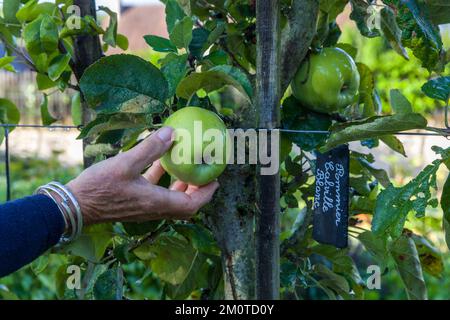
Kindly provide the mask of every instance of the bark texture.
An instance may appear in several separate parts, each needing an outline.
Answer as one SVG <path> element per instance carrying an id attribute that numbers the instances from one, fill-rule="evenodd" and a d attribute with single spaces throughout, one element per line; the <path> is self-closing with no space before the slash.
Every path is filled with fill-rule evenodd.
<path id="1" fill-rule="evenodd" d="M 72 69 L 78 82 L 81 78 L 86 68 L 103 56 L 99 36 L 84 35 L 75 37 L 74 42 L 74 53 Z M 73 4 L 79 7 L 80 9 L 81 16 L 90 15 L 96 19 L 96 5 L 95 0 L 74 0 Z M 83 124 L 90 122 L 94 117 L 94 113 L 87 105 L 82 96 L 83 116 Z M 92 165 L 95 158 L 83 156 L 84 167 L 86 168 Z M 85 147 L 91 143 L 90 139 L 83 139 L 83 152 Z"/>

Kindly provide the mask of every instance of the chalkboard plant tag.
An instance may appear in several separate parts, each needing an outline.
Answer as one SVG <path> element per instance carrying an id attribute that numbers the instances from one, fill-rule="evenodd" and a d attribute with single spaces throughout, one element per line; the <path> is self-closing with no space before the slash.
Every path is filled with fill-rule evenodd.
<path id="1" fill-rule="evenodd" d="M 348 241 L 348 215 L 349 193 L 349 150 L 348 145 L 342 145 L 324 153 L 316 152 L 316 175 L 314 205 L 313 228 L 313 238 L 320 243 L 332 245 L 339 248 L 343 248 L 347 247 Z"/>

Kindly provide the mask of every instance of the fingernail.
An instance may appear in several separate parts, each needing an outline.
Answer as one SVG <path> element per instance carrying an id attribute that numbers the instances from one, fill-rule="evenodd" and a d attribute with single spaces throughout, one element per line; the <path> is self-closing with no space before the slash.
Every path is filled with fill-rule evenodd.
<path id="1" fill-rule="evenodd" d="M 172 137 L 172 135 L 173 129 L 170 127 L 163 127 L 157 131 L 157 135 L 162 141 L 167 142 L 171 141 Z"/>

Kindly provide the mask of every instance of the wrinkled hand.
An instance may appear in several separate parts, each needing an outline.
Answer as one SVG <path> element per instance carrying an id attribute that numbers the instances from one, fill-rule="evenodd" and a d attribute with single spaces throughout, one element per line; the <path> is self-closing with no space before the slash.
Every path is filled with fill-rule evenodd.
<path id="1" fill-rule="evenodd" d="M 167 189 L 157 185 L 164 172 L 158 159 L 169 149 L 172 143 L 172 135 L 173 129 L 169 127 L 163 127 L 130 150 L 98 163 L 85 170 L 75 179 L 69 182 L 67 186 L 76 198 L 80 205 L 85 225 L 97 223 L 117 221 L 144 221 L 162 219 L 188 219 L 204 205 L 210 201 L 219 185 L 216 181 L 201 187 L 186 184 L 180 181 L 175 182 Z M 151 163 L 152 165 L 145 173 L 141 174 Z"/>

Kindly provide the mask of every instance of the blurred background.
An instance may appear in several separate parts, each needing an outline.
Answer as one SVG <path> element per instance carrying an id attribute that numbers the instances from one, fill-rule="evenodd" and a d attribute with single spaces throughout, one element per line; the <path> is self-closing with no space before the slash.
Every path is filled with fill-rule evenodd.
<path id="1" fill-rule="evenodd" d="M 51 180 L 66 182 L 82 171 L 82 142 L 77 140 L 78 130 L 16 128 L 10 136 L 12 198 L 19 198 L 30 194 L 39 186 Z M 444 126 L 443 105 L 425 96 L 421 91 L 421 86 L 429 78 L 429 74 L 409 51 L 410 60 L 406 61 L 396 53 L 380 38 L 362 38 L 350 18 L 348 9 L 337 18 L 342 32 L 340 42 L 351 44 L 359 49 L 356 60 L 367 64 L 375 74 L 376 85 L 382 101 L 384 111 L 389 111 L 389 89 L 399 89 L 413 105 L 414 111 L 424 113 L 432 126 L 440 127 Z M 118 33 L 123 34 L 129 38 L 129 52 L 136 54 L 157 65 L 162 53 L 153 52 L 145 42 L 142 36 L 150 34 L 167 37 L 164 9 L 164 4 L 155 0 L 97 0 L 97 5 L 107 6 L 118 13 Z M 404 144 L 407 154 L 405 158 L 381 144 L 376 150 L 372 150 L 377 160 L 375 165 L 386 169 L 391 177 L 398 185 L 405 184 L 436 157 L 430 146 L 436 145 L 446 148 L 450 146 L 450 140 L 440 137 L 398 136 Z M 50 255 L 16 273 L 0 280 L 0 293 L 3 285 L 8 286 L 12 298 L 17 297 L 23 299 L 49 299 L 56 298 L 53 278 L 64 256 Z M 34 74 L 16 59 L 14 64 L 17 74 L 0 70 L 0 96 L 12 100 L 21 109 L 21 124 L 41 124 L 39 107 L 42 97 L 36 87 Z M 406 225 L 428 236 L 441 251 L 444 258 L 446 271 L 441 279 L 435 278 L 425 274 L 430 299 L 449 299 L 450 277 L 450 255 L 445 244 L 441 227 L 442 210 L 429 208 L 426 218 L 412 220 Z M 145 266 L 138 262 L 127 267 L 133 276 L 127 280 L 133 288 L 135 298 L 160 298 L 159 286 L 152 277 L 142 277 L 145 272 Z M 382 290 L 366 290 L 366 299 L 407 299 L 398 274 L 391 269 L 382 277 Z M 58 124 L 72 124 L 70 106 L 71 92 L 67 89 L 65 93 L 57 91 L 49 93 L 49 110 L 54 117 L 58 119 Z M 0 203 L 6 201 L 6 182 L 4 160 L 5 143 L 0 146 Z M 450 48 L 450 26 L 444 26 L 442 30 L 445 47 Z M 356 265 L 361 266 L 361 274 L 365 276 L 368 258 L 362 255 Z M 438 175 L 438 187 L 442 186 L 448 173 L 442 165 Z M 351 143 L 351 149 L 361 151 L 369 151 L 358 143 Z M 101 23 L 107 25 L 108 16 L 99 15 Z M 106 54 L 120 53 L 120 49 L 111 48 Z M 293 223 L 289 218 L 283 218 L 283 224 Z M 43 265 L 47 267 L 44 272 L 37 272 Z M 0 56 L 4 55 L 0 44 Z"/>

